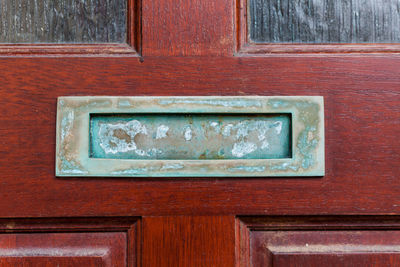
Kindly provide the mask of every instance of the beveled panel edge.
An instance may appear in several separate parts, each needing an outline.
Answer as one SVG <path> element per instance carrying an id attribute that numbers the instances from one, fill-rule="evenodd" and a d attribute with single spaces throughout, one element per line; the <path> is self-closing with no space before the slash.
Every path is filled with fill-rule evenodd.
<path id="1" fill-rule="evenodd" d="M 0 233 L 23 233 L 62 232 L 89 232 L 128 231 L 141 221 L 141 217 L 135 216 L 111 216 L 109 217 L 35 217 L 30 217 L 4 218 L 0 218 Z"/>
<path id="2" fill-rule="evenodd" d="M 251 260 L 250 235 L 252 231 L 322 231 L 337 230 L 346 231 L 357 230 L 364 231 L 374 230 L 378 231 L 393 230 L 400 230 L 400 215 L 305 215 L 301 216 L 236 216 L 235 229 L 235 251 L 236 267 L 252 267 Z"/>
<path id="3" fill-rule="evenodd" d="M 82 57 L 110 56 L 139 57 L 141 53 L 142 36 L 141 31 L 142 17 L 141 12 L 142 0 L 128 0 L 127 11 L 127 36 L 126 43 L 107 43 L 81 44 L 77 43 L 73 44 L 69 43 L 61 44 L 57 43 L 39 44 L 24 44 L 0 43 L 0 57 L 52 57 L 73 57 L 77 56 Z"/>
<path id="4" fill-rule="evenodd" d="M 56 144 L 56 176 L 65 176 L 140 177 L 220 177 L 259 176 L 263 177 L 282 176 L 324 176 L 325 172 L 324 146 L 324 111 L 323 96 L 273 96 L 221 97 L 217 96 L 205 97 L 143 97 L 90 96 L 86 97 L 58 97 Z M 139 160 L 101 159 L 89 158 L 89 122 L 91 113 L 211 113 L 222 114 L 233 113 L 237 114 L 284 113 L 292 113 L 292 158 L 282 159 L 271 159 L 249 160 L 245 159 L 225 160 Z"/>
<path id="5" fill-rule="evenodd" d="M 236 216 L 236 222 L 244 226 L 249 231 L 272 231 L 283 230 L 281 231 L 310 230 L 320 231 L 323 230 L 400 230 L 400 215 L 285 215 L 287 216 L 280 215 L 242 216 Z"/>
<path id="6" fill-rule="evenodd" d="M 110 43 L 111 44 L 42 44 L 0 44 L 0 57 L 21 57 L 40 56 L 44 57 L 49 56 L 60 56 L 64 57 L 73 56 L 139 56 L 134 48 L 127 44 L 114 44 Z"/>
<path id="7" fill-rule="evenodd" d="M 331 55 L 374 54 L 383 54 L 387 53 L 392 54 L 400 54 L 400 44 L 394 43 L 395 44 L 388 43 L 376 44 L 378 43 L 364 44 L 313 44 L 291 43 L 255 43 L 250 40 L 248 30 L 248 16 L 247 14 L 248 0 L 236 0 L 235 11 L 235 26 L 235 56 L 261 56 L 284 55 L 297 55 L 318 54 Z"/>
<path id="8" fill-rule="evenodd" d="M 142 217 L 134 216 L 129 217 L 115 216 L 110 217 L 60 217 L 52 218 L 48 217 L 44 218 L 0 218 L 0 234 L 21 234 L 26 233 L 30 234 L 51 233 L 95 233 L 118 232 L 125 233 L 127 239 L 126 254 L 127 258 L 126 261 L 128 267 L 141 266 L 142 222 Z"/>

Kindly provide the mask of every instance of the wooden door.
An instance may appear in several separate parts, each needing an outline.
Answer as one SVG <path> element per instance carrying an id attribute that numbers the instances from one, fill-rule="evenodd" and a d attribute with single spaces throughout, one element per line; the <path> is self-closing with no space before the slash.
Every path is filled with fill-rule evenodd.
<path id="1" fill-rule="evenodd" d="M 276 30 L 285 25 L 305 25 L 298 17 L 277 19 L 272 14 L 284 9 L 276 4 L 291 1 L 231 0 L 202 1 L 198 0 L 149 0 L 68 2 L 74 12 L 66 21 L 57 16 L 69 7 L 52 1 L 39 4 L 34 1 L 10 1 L 16 6 L 7 6 L 7 1 L 0 1 L 0 42 L 0 167 L 0 266 L 307 266 L 400 266 L 400 166 L 400 49 L 398 37 L 398 3 L 394 1 L 349 1 L 356 3 L 349 16 L 372 4 L 386 10 L 360 14 L 364 21 L 346 21 L 346 16 L 342 15 L 342 23 L 335 24 L 336 15 L 347 8 L 332 7 L 334 1 L 309 1 L 308 6 L 325 3 L 326 13 L 333 18 L 315 24 L 325 25 L 331 39 L 320 37 L 308 40 L 310 33 L 286 41 L 284 30 L 281 34 L 266 32 L 277 22 Z M 243 177 L 151 178 L 55 177 L 56 102 L 59 96 L 101 96 L 240 96 L 257 95 L 276 96 L 317 95 L 325 97 L 325 143 L 326 173 L 324 177 Z M 361 39 L 352 39 L 329 32 L 333 26 L 346 33 L 360 24 Z M 260 17 L 265 28 L 251 29 Z M 299 13 L 318 18 L 309 8 Z M 380 14 L 389 14 L 385 25 Z M 346 31 L 346 24 L 355 22 L 354 27 Z M 391 38 L 378 34 L 389 30 Z M 375 25 L 383 25 L 382 31 L 376 29 L 371 33 Z M 58 26 L 47 28 L 46 20 Z M 19 16 L 26 18 L 24 23 L 14 19 Z M 68 30 L 68 35 L 55 34 Z M 303 1 L 293 1 L 301 6 Z"/>

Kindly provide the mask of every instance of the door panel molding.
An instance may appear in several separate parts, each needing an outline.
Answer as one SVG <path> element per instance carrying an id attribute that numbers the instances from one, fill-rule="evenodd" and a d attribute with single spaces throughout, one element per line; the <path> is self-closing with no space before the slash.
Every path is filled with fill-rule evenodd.
<path id="1" fill-rule="evenodd" d="M 286 43 L 257 43 L 253 42 L 249 39 L 248 24 L 248 14 L 247 9 L 249 0 L 235 0 L 236 5 L 235 12 L 235 22 L 236 50 L 237 56 L 249 56 L 253 55 L 264 56 L 277 55 L 281 54 L 285 55 L 296 54 L 300 55 L 309 54 L 331 54 L 335 55 L 358 54 L 369 54 L 392 53 L 400 53 L 400 44 L 373 44 L 375 43 L 367 44 L 310 44 L 292 43 L 294 44 Z"/>
<path id="2" fill-rule="evenodd" d="M 395 261 L 400 259 L 400 216 L 277 216 L 255 217 L 236 217 L 236 258 L 237 266 L 291 266 L 296 263 L 301 262 L 307 265 L 319 263 L 338 264 L 332 266 L 340 266 L 344 259 L 351 266 L 356 263 L 360 265 L 372 261 L 382 264 Z"/>
<path id="3" fill-rule="evenodd" d="M 120 233 L 125 235 L 126 251 L 121 252 L 121 248 L 116 248 L 115 253 L 124 253 L 126 256 L 125 262 L 127 262 L 129 267 L 140 266 L 142 237 L 141 236 L 141 219 L 138 217 L 81 217 L 79 218 L 74 217 L 70 218 L 30 218 L 0 219 L 0 241 L 3 234 L 12 234 L 17 239 L 19 234 L 30 234 L 47 239 L 43 234 L 55 234 L 50 238 L 54 238 L 55 242 L 59 239 L 64 239 L 79 240 L 80 235 L 68 235 L 79 233 L 88 234 L 88 239 L 98 239 L 96 233 Z M 35 259 L 27 251 L 27 254 L 22 249 L 20 253 L 22 258 L 26 258 L 28 262 L 36 263 Z M 44 257 L 44 260 L 52 258 L 53 250 L 46 253 L 34 256 Z M 90 258 L 85 259 L 88 263 L 94 261 L 96 262 L 100 259 Z M 65 250 L 64 256 L 72 255 L 70 250 Z M 37 243 L 38 251 L 40 251 L 40 243 Z M 8 263 L 9 259 L 3 258 L 4 262 Z M 63 243 L 60 243 L 60 249 L 63 249 Z M 95 258 L 98 253 L 93 251 Z M 64 232 L 65 235 L 56 235 Z M 27 245 L 29 245 L 29 239 L 27 239 Z M 87 245 L 90 246 L 90 241 Z M 78 252 L 77 256 L 81 255 Z M 104 260 L 110 261 L 105 258 Z"/>
<path id="4" fill-rule="evenodd" d="M 122 43 L 116 43 L 72 44 L 68 43 L 42 44 L 25 44 L 21 43 L 17 44 L 7 43 L 0 43 L 0 57 L 7 56 L 15 57 L 24 56 L 34 56 L 49 57 L 60 56 L 64 57 L 89 56 L 113 56 L 136 57 L 141 55 L 141 26 L 142 22 L 141 11 L 142 0 L 127 0 L 127 23 L 126 44 Z"/>

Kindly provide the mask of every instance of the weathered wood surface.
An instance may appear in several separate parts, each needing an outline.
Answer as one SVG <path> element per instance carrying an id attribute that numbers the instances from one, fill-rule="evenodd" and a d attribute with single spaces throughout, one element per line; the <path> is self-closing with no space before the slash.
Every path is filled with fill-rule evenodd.
<path id="1" fill-rule="evenodd" d="M 105 216 L 168 216 L 143 218 L 144 225 L 138 228 L 138 244 L 143 244 L 143 252 L 131 239 L 128 255 L 131 259 L 143 257 L 142 265 L 197 266 L 207 266 L 202 260 L 213 266 L 233 265 L 233 222 L 236 215 L 387 214 L 400 214 L 400 169 L 399 107 L 400 59 L 399 54 L 359 55 L 300 55 L 305 47 L 275 46 L 275 52 L 290 51 L 296 55 L 257 57 L 233 56 L 238 25 L 234 15 L 235 1 L 166 0 L 146 1 L 130 14 L 143 13 L 142 21 L 135 16 L 136 23 L 142 22 L 142 35 L 136 29 L 131 31 L 137 48 L 142 36 L 142 58 L 126 57 L 93 57 L 93 53 L 99 55 L 104 48 L 87 47 L 80 50 L 70 45 L 52 53 L 64 54 L 61 59 L 43 55 L 50 51 L 45 47 L 20 47 L 0 46 L 1 54 L 25 56 L 21 58 L 0 58 L 0 217 L 63 217 L 70 222 L 74 216 L 93 216 L 105 223 Z M 326 132 L 326 176 L 322 178 L 176 178 L 55 178 L 56 98 L 65 95 L 119 95 L 123 96 L 154 95 L 319 95 L 325 96 Z M 311 48 L 309 52 L 345 53 L 359 51 L 359 47 L 337 46 Z M 47 221 L 35 221 L 33 226 L 44 232 L 55 232 L 57 227 L 52 218 Z M 363 46 L 361 50 L 369 52 L 400 52 L 399 48 L 391 45 L 378 46 Z M 1 232 L 23 231 L 14 220 L 2 221 Z M 77 223 L 65 231 L 91 231 Z M 121 230 L 113 227 L 94 227 L 98 232 Z M 217 215 L 205 218 L 193 217 L 189 215 Z M 385 224 L 379 217 L 376 223 L 378 228 Z M 77 54 L 91 54 L 92 57 L 78 57 Z M 319 230 L 326 229 L 326 223 L 320 223 Z M 121 48 L 107 46 L 112 52 Z M 272 50 L 260 49 L 261 54 Z M 42 57 L 31 58 L 31 53 Z M 282 224 L 289 219 L 284 216 Z"/>
<path id="2" fill-rule="evenodd" d="M 399 104 L 400 58 L 392 55 L 355 57 L 326 57 L 208 58 L 144 58 L 143 64 L 136 58 L 0 58 L 0 82 L 1 86 L 0 163 L 1 182 L 0 193 L 1 217 L 24 216 L 142 215 L 181 214 L 344 214 L 391 214 L 400 212 L 400 186 L 399 182 L 400 142 Z M 250 179 L 206 178 L 190 179 L 162 178 L 145 180 L 141 178 L 131 179 L 79 179 L 55 178 L 55 142 L 56 100 L 59 95 L 117 95 L 146 95 L 321 95 L 325 97 L 326 176 L 322 178 L 280 179 L 256 178 Z"/>
<path id="3" fill-rule="evenodd" d="M 127 241 L 125 232 L 117 233 L 35 233 L 13 234 L 4 234 L 0 235 L 0 265 L 5 267 L 20 266 L 89 266 L 107 266 L 111 267 L 116 266 L 127 266 Z"/>
<path id="4" fill-rule="evenodd" d="M 269 217 L 241 217 L 237 219 L 236 238 L 238 246 L 236 252 L 236 261 L 239 267 L 262 266 L 348 266 L 397 266 L 400 259 L 400 250 L 399 241 L 400 231 L 399 216 L 287 216 L 283 217 L 277 216 Z"/>
<path id="5" fill-rule="evenodd" d="M 234 1 L 228 0 L 209 1 L 199 0 L 153 0 L 151 1 L 143 1 L 142 10 L 143 55 L 147 56 L 151 55 L 166 56 L 180 56 L 197 55 L 201 56 L 212 55 L 233 55 L 234 36 L 233 32 L 234 26 Z"/>
<path id="6" fill-rule="evenodd" d="M 149 217 L 143 219 L 143 235 L 144 239 L 143 246 L 143 254 L 142 265 L 148 267 L 190 267 L 194 266 L 211 267 L 217 266 L 224 267 L 230 267 L 235 266 L 235 229 L 234 231 L 235 220 L 233 216 L 180 216 L 176 217 Z"/>
<path id="7" fill-rule="evenodd" d="M 400 2 L 397 0 L 321 0 L 306 1 L 302 0 L 284 0 L 280 1 L 260 0 L 248 0 L 249 31 L 251 40 L 263 43 L 396 43 L 400 42 Z"/>
<path id="8" fill-rule="evenodd" d="M 0 43 L 106 43 L 110 42 L 119 43 L 124 43 L 127 39 L 127 0 L 89 0 L 85 1 L 65 0 L 0 0 Z"/>

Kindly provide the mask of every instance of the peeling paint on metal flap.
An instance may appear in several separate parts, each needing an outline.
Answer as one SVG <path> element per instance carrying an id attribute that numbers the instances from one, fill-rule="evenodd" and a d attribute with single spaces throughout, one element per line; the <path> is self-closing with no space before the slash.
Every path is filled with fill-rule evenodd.
<path id="1" fill-rule="evenodd" d="M 57 126 L 56 176 L 104 176 L 127 177 L 137 176 L 141 177 L 164 176 L 174 177 L 241 176 L 324 176 L 324 113 L 323 98 L 317 96 L 269 97 L 265 96 L 233 97 L 216 97 L 60 97 L 58 101 Z M 216 149 L 216 155 L 185 159 L 185 157 L 157 159 L 158 147 L 150 150 L 139 147 L 134 148 L 132 140 L 137 135 L 127 135 L 117 127 L 112 129 L 112 123 L 103 127 L 103 138 L 109 137 L 103 145 L 112 155 L 116 148 L 114 143 L 120 141 L 120 145 L 128 145 L 124 149 L 137 150 L 136 154 L 148 155 L 143 159 L 121 158 L 98 158 L 90 156 L 90 114 L 150 114 L 157 119 L 157 114 L 193 115 L 212 114 L 226 118 L 231 115 L 247 117 L 253 114 L 291 114 L 291 158 L 267 158 L 263 157 L 245 158 L 257 149 L 268 150 L 271 143 L 260 123 L 240 128 L 237 123 L 228 122 L 224 124 L 213 118 L 204 127 L 221 139 L 235 137 L 236 143 L 232 143 L 230 158 L 226 159 L 226 151 Z M 180 137 L 180 144 L 184 149 L 198 139 L 198 133 L 193 125 L 188 124 L 177 131 L 172 124 L 158 124 L 151 133 L 146 125 L 136 123 L 137 129 L 141 139 L 146 134 L 158 142 L 165 142 L 175 135 Z M 274 130 L 268 134 L 279 135 L 284 129 L 281 120 L 267 126 Z M 243 137 L 251 133 L 251 138 Z M 140 145 L 146 144 L 143 138 Z M 112 135 L 119 137 L 114 140 Z"/>

